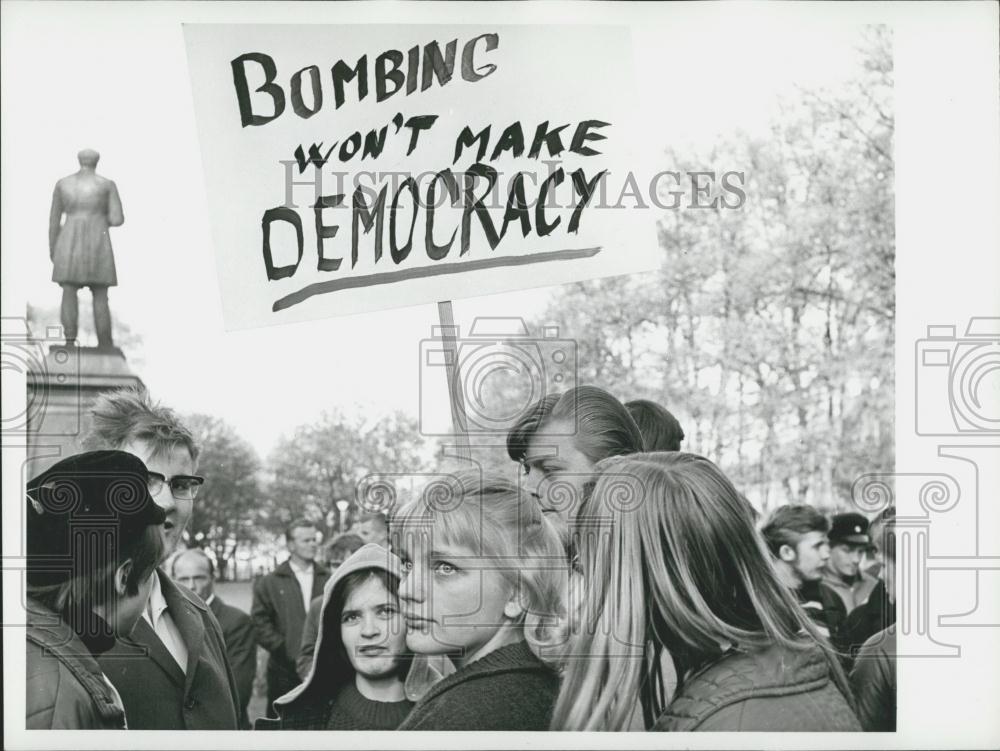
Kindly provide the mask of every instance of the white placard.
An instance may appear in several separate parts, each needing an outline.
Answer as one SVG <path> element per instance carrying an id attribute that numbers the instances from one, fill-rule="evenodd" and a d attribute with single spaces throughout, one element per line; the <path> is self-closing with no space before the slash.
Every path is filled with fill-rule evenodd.
<path id="1" fill-rule="evenodd" d="M 204 25 L 184 25 L 226 328 L 236 329 L 361 312 L 651 270 L 658 264 L 653 217 L 615 201 L 638 155 L 630 126 L 635 99 L 630 33 L 624 26 L 388 26 Z"/>

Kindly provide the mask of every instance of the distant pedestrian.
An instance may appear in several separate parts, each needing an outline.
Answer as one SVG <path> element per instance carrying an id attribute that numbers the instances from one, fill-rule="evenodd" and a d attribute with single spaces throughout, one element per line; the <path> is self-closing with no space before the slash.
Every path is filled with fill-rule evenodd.
<path id="1" fill-rule="evenodd" d="M 214 591 L 215 571 L 214 563 L 200 548 L 195 548 L 178 553 L 171 562 L 171 576 L 178 583 L 187 587 L 206 602 L 211 609 L 222 629 L 227 655 L 236 681 L 239 703 L 241 727 L 249 729 L 247 706 L 251 697 L 257 662 L 257 647 L 250 617 L 247 613 L 224 602 Z"/>
<path id="2" fill-rule="evenodd" d="M 842 641 L 849 657 L 853 659 L 860 648 L 868 639 L 877 633 L 894 625 L 896 617 L 895 599 L 891 594 L 894 590 L 894 583 L 891 576 L 885 569 L 888 547 L 895 544 L 893 528 L 895 513 L 894 507 L 890 506 L 881 513 L 872 523 L 869 530 L 872 541 L 871 549 L 878 565 L 879 579 L 866 601 L 857 607 L 847 616 L 842 631 Z"/>
<path id="3" fill-rule="evenodd" d="M 830 548 L 830 556 L 824 568 L 823 582 L 841 597 L 847 614 L 851 613 L 855 608 L 867 601 L 877 582 L 875 578 L 861 570 L 862 557 L 871 544 L 868 519 L 864 515 L 853 512 L 836 514 L 832 517 L 829 534 Z"/>
<path id="4" fill-rule="evenodd" d="M 269 652 L 267 667 L 267 715 L 274 718 L 273 701 L 299 684 L 300 679 L 296 670 L 296 660 L 300 652 L 302 634 L 307 612 L 313 599 L 321 595 L 329 574 L 326 568 L 315 563 L 317 551 L 317 529 L 313 522 L 301 518 L 288 525 L 285 534 L 289 557 L 272 572 L 255 581 L 251 614 L 258 643 Z"/>
<path id="5" fill-rule="evenodd" d="M 892 732 L 896 730 L 897 677 L 897 629 L 894 623 L 869 637 L 859 649 L 850 678 L 852 687 L 857 698 L 859 718 L 865 730 Z M 879 534 L 874 538 L 880 550 L 883 563 L 883 580 L 887 593 L 887 602 L 895 603 L 895 562 L 896 557 L 895 520 L 894 513 L 890 512 L 879 517 Z"/>
<path id="6" fill-rule="evenodd" d="M 386 518 L 384 514 L 380 512 L 369 512 L 362 515 L 352 531 L 356 533 L 362 540 L 365 544 L 372 543 L 380 545 L 384 547 L 388 544 L 388 531 Z"/>

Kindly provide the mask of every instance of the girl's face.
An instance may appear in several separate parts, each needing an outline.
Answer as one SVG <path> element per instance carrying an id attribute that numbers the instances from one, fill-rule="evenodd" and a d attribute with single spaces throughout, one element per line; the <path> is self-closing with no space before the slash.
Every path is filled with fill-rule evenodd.
<path id="1" fill-rule="evenodd" d="M 522 486 L 540 506 L 543 512 L 565 541 L 568 537 L 569 526 L 582 502 L 584 484 L 593 477 L 594 465 L 576 446 L 568 425 L 559 425 L 547 432 L 538 432 L 531 437 L 522 462 L 524 473 Z"/>
<path id="2" fill-rule="evenodd" d="M 399 594 L 407 629 L 406 646 L 416 654 L 444 654 L 461 652 L 454 660 L 459 666 L 480 655 L 480 651 L 502 627 L 520 614 L 519 608 L 512 600 L 513 588 L 491 562 L 464 546 L 436 544 L 432 532 L 422 530 L 407 534 L 398 552 L 403 563 L 404 576 L 401 582 Z"/>
<path id="3" fill-rule="evenodd" d="M 374 679 L 387 677 L 396 673 L 405 650 L 406 634 L 396 597 L 387 590 L 379 578 L 371 577 L 355 588 L 348 595 L 341 616 L 341 636 L 349 661 L 357 672 L 365 677 Z"/>

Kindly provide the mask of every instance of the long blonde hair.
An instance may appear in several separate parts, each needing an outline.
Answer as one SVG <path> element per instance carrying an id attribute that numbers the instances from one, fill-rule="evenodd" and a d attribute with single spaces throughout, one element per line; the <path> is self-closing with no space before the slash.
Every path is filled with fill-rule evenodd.
<path id="1" fill-rule="evenodd" d="M 675 662 L 679 691 L 686 677 L 721 656 L 728 648 L 751 649 L 777 644 L 797 650 L 818 644 L 827 656 L 834 679 L 850 702 L 850 692 L 835 655 L 791 594 L 779 581 L 761 539 L 755 532 L 750 509 L 723 473 L 709 460 L 688 453 L 660 452 L 612 458 L 598 463 L 596 482 L 577 516 L 573 532 L 585 581 L 583 599 L 551 728 L 559 730 L 624 730 L 639 701 L 648 728 L 666 708 L 667 702 L 659 662 L 665 650 Z"/>
<path id="2" fill-rule="evenodd" d="M 498 476 L 483 476 L 477 471 L 461 470 L 453 474 L 442 476 L 425 486 L 420 494 L 400 507 L 390 518 L 390 539 L 393 549 L 397 551 L 407 534 L 431 534 L 435 544 L 463 546 L 480 556 L 514 588 L 524 612 L 518 620 L 523 626 L 525 640 L 538 657 L 549 662 L 554 661 L 565 638 L 565 606 L 569 568 L 564 549 L 556 531 L 544 517 L 537 503 L 521 494 L 513 482 Z"/>

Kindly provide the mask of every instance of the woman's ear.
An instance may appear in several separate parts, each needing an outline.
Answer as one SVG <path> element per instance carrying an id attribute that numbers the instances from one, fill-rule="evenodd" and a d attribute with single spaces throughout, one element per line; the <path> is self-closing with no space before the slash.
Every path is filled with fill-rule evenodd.
<path id="1" fill-rule="evenodd" d="M 133 561 L 129 558 L 116 569 L 114 580 L 116 594 L 120 597 L 124 597 L 127 592 L 127 582 L 133 567 Z"/>
<path id="2" fill-rule="evenodd" d="M 780 560 L 790 563 L 794 562 L 796 560 L 797 556 L 795 549 L 786 544 L 780 546 L 778 553 Z"/>

